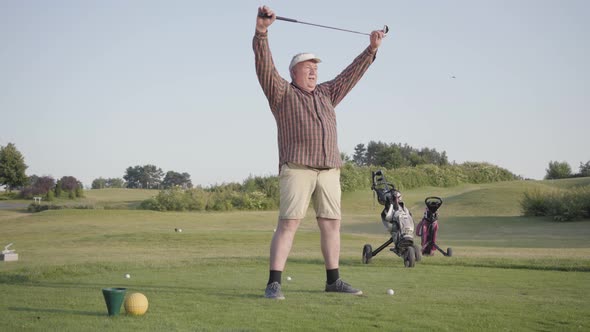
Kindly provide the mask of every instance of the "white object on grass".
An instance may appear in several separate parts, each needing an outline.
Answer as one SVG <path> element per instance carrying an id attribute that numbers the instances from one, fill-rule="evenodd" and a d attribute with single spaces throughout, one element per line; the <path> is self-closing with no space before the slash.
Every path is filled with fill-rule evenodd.
<path id="1" fill-rule="evenodd" d="M 394 295 L 394 290 L 392 289 L 388 289 L 387 293 L 390 295 Z"/>
<path id="2" fill-rule="evenodd" d="M 15 250 L 8 249 L 9 247 L 13 245 L 13 243 L 9 243 L 11 244 L 6 245 L 3 251 L 2 250 L 2 254 L 10 254 L 15 252 Z"/>

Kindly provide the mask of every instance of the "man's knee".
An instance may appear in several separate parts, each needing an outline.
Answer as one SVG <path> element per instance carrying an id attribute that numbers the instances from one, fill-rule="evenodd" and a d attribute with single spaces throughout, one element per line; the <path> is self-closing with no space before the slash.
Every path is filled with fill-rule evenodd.
<path id="1" fill-rule="evenodd" d="M 300 223 L 300 219 L 279 219 L 279 228 L 283 230 L 284 231 L 296 231 Z"/>
<path id="2" fill-rule="evenodd" d="M 317 222 L 320 228 L 320 230 L 330 232 L 339 231 L 341 223 L 340 219 L 334 219 L 317 217 Z"/>

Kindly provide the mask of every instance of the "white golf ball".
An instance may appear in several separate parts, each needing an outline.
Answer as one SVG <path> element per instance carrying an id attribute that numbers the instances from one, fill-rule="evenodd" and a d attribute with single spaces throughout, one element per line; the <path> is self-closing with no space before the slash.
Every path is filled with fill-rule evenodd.
<path id="1" fill-rule="evenodd" d="M 182 228 L 181 230 L 179 227 L 178 232 L 182 232 Z"/>
<path id="2" fill-rule="evenodd" d="M 130 274 L 125 274 L 124 278 L 125 277 L 127 279 L 129 279 L 131 277 Z"/>
<path id="3" fill-rule="evenodd" d="M 388 289 L 387 293 L 390 295 L 394 295 L 394 290 L 392 289 Z"/>
<path id="4" fill-rule="evenodd" d="M 287 278 L 288 281 L 291 281 L 292 279 L 289 275 Z"/>

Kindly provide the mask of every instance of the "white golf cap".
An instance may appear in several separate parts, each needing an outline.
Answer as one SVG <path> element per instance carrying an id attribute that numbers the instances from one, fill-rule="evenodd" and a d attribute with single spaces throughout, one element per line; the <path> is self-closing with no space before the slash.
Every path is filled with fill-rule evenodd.
<path id="1" fill-rule="evenodd" d="M 297 54 L 293 57 L 289 66 L 289 70 L 290 70 L 297 64 L 305 61 L 312 60 L 316 63 L 320 63 L 322 59 L 320 59 L 313 54 L 311 53 L 300 53 L 298 54 Z"/>

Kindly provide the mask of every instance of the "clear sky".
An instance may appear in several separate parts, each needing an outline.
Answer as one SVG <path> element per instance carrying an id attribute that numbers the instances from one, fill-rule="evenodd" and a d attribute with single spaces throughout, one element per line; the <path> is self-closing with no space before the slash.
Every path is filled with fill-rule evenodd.
<path id="1" fill-rule="evenodd" d="M 0 145 L 15 143 L 28 165 L 27 175 L 75 176 L 87 186 L 97 177 L 122 177 L 129 166 L 153 164 L 166 171 L 189 172 L 194 184 L 203 186 L 243 180 L 250 175 L 277 175 L 278 159 L 275 123 L 255 75 L 252 42 L 258 5 L 267 4 L 279 15 L 304 21 L 368 32 L 387 24 L 391 30 L 365 76 L 337 108 L 340 151 L 352 155 L 355 145 L 372 140 L 445 150 L 451 162 L 486 161 L 505 168 L 520 176 L 541 179 L 550 161 L 567 161 L 576 173 L 580 162 L 590 161 L 588 130 L 590 117 L 590 1 L 495 0 L 485 1 L 310 1 L 114 1 L 30 1 L 0 0 Z M 305 51 L 314 52 L 324 60 L 319 66 L 319 82 L 331 79 L 370 43 L 366 36 L 277 21 L 270 27 L 269 38 L 274 61 L 283 77 L 288 78 L 288 64 L 293 54 Z"/>

